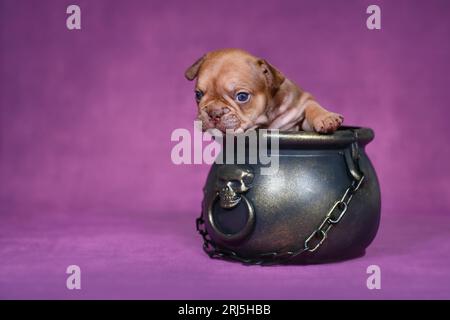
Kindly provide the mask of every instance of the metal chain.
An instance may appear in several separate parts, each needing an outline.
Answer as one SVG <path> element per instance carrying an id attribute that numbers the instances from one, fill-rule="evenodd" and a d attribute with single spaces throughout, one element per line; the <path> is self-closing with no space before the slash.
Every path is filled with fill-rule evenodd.
<path id="1" fill-rule="evenodd" d="M 205 222 L 202 214 L 196 220 L 196 229 L 202 237 L 204 242 L 203 247 L 204 251 L 212 258 L 225 259 L 231 259 L 246 264 L 269 265 L 284 262 L 306 252 L 314 253 L 322 245 L 327 238 L 328 233 L 332 227 L 340 222 L 345 214 L 354 195 L 360 188 L 365 178 L 363 174 L 359 180 L 353 179 L 350 185 L 345 191 L 342 197 L 335 202 L 320 224 L 306 239 L 303 246 L 295 251 L 273 252 L 262 253 L 252 258 L 244 258 L 233 251 L 228 249 L 220 248 L 216 245 L 209 235 L 205 227 Z M 358 151 L 353 157 L 355 161 L 359 160 Z"/>

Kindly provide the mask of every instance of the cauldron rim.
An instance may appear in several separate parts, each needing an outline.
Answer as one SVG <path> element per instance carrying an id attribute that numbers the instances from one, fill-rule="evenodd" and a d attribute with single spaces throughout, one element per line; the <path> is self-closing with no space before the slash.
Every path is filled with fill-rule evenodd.
<path id="1" fill-rule="evenodd" d="M 336 132 L 329 134 L 322 134 L 314 132 L 298 131 L 276 131 L 268 130 L 262 132 L 262 135 L 258 134 L 258 136 L 268 141 L 269 141 L 273 138 L 278 138 L 280 148 L 281 147 L 306 147 L 311 148 L 315 147 L 324 148 L 346 147 L 356 141 L 362 148 L 374 139 L 374 131 L 370 128 L 351 126 L 341 126 Z"/>

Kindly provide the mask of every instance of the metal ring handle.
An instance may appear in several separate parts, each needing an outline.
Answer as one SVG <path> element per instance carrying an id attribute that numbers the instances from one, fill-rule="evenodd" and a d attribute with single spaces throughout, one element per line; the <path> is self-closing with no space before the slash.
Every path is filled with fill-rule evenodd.
<path id="1" fill-rule="evenodd" d="M 254 226 L 255 222 L 255 214 L 253 206 L 245 195 L 240 195 L 243 201 L 246 205 L 248 213 L 248 218 L 246 223 L 242 230 L 236 233 L 232 234 L 227 234 L 220 231 L 216 224 L 214 220 L 213 213 L 213 207 L 219 196 L 217 192 L 209 203 L 207 211 L 208 219 L 210 225 L 216 234 L 219 239 L 226 242 L 238 242 L 242 240 L 248 236 L 251 232 Z"/>

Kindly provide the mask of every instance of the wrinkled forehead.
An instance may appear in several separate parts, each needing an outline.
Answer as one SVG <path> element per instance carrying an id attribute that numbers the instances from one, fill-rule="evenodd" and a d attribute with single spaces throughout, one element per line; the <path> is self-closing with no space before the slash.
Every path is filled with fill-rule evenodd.
<path id="1" fill-rule="evenodd" d="M 239 88 L 258 89 L 261 85 L 261 75 L 257 72 L 258 70 L 255 63 L 250 59 L 227 59 L 217 60 L 215 59 L 210 61 L 205 61 L 200 70 L 198 78 L 198 86 L 207 89 L 213 87 L 227 91 L 233 91 Z"/>

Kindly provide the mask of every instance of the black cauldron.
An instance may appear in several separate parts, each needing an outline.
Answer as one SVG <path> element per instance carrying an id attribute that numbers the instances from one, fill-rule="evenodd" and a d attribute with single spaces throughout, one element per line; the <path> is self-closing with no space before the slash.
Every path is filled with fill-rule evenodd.
<path id="1" fill-rule="evenodd" d="M 262 145 L 245 140 L 245 163 L 240 164 L 236 151 L 233 164 L 213 164 L 205 184 L 201 215 L 197 220 L 197 229 L 204 239 L 204 249 L 210 257 L 234 260 L 249 264 L 292 263 L 296 264 L 319 263 L 348 259 L 364 255 L 366 249 L 375 237 L 380 222 L 380 191 L 376 174 L 364 148 L 374 137 L 373 131 L 367 128 L 343 127 L 334 133 L 325 135 L 309 132 L 277 132 L 272 131 L 258 132 L 257 141 L 269 141 L 268 156 L 278 161 L 278 171 L 274 174 L 262 174 L 261 168 L 268 168 L 268 164 L 258 156 L 254 164 L 249 161 L 252 151 L 259 151 Z M 270 147 L 275 145 L 274 141 L 278 141 L 278 147 L 274 152 Z M 222 156 L 224 160 L 228 151 L 224 150 Z M 237 138 L 228 136 L 224 140 Z"/>

